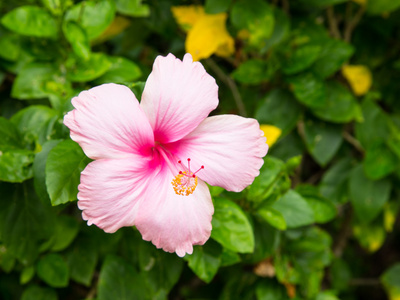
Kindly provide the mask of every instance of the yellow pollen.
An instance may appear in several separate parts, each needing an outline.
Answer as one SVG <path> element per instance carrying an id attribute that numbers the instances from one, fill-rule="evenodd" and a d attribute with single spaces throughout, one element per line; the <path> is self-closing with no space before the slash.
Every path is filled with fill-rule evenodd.
<path id="1" fill-rule="evenodd" d="M 198 179 L 197 176 L 190 172 L 189 175 L 187 171 L 182 171 L 184 172 L 180 172 L 177 176 L 175 176 L 171 183 L 176 194 L 184 196 L 188 196 L 194 192 L 196 188 L 198 183 Z"/>

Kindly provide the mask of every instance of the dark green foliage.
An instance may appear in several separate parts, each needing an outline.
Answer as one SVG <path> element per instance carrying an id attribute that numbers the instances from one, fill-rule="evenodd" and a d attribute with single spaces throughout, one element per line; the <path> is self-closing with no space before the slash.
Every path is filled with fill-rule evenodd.
<path id="1" fill-rule="evenodd" d="M 400 0 L 369 0 L 364 4 L 350 0 L 206 0 L 202 1 L 152 0 L 18 0 L 0 2 L 0 299 L 45 300 L 92 299 L 103 300 L 160 299 L 321 300 L 397 300 L 400 296 L 399 205 L 400 187 L 400 84 Z M 100 84 L 112 82 L 127 85 L 139 101 L 156 55 L 172 53 L 181 59 L 185 52 L 185 32 L 179 29 L 170 8 L 179 5 L 203 5 L 206 14 L 226 14 L 227 33 L 235 40 L 235 52 L 229 57 L 212 56 L 201 61 L 207 71 L 218 82 L 220 104 L 215 114 L 239 114 L 257 119 L 260 124 L 273 125 L 282 131 L 275 145 L 271 145 L 259 175 L 250 186 L 239 193 L 228 192 L 219 187 L 210 187 L 214 208 L 211 237 L 205 245 L 194 245 L 193 254 L 180 258 L 174 253 L 166 253 L 143 240 L 136 228 L 123 228 L 112 234 L 86 224 L 76 203 L 81 172 L 90 161 L 79 146 L 70 139 L 68 130 L 63 123 L 63 116 L 74 108 L 70 100 L 80 92 Z M 363 65 L 372 72 L 372 86 L 357 94 L 354 84 L 367 82 L 365 77 L 351 81 L 341 69 L 346 65 Z"/>

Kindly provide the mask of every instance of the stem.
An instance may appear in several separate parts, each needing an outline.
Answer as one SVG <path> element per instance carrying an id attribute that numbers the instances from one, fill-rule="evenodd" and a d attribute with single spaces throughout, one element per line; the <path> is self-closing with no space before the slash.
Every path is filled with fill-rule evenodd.
<path id="1" fill-rule="evenodd" d="M 337 39 L 341 39 L 341 36 L 338 27 L 338 23 L 334 13 L 334 9 L 333 6 L 331 6 L 327 8 L 327 15 L 330 32 L 333 37 Z"/>
<path id="2" fill-rule="evenodd" d="M 345 212 L 345 218 L 343 222 L 339 232 L 333 248 L 333 252 L 336 257 L 341 257 L 345 248 L 347 244 L 348 239 L 351 235 L 352 231 L 351 224 L 352 226 L 353 211 L 350 205 L 348 208 Z"/>
<path id="3" fill-rule="evenodd" d="M 289 1 L 287 0 L 282 0 L 282 8 L 284 12 L 288 15 L 289 15 L 290 6 L 289 5 Z"/>
<path id="4" fill-rule="evenodd" d="M 357 149 L 359 152 L 364 153 L 364 150 L 362 146 L 358 140 L 356 139 L 346 131 L 344 131 L 342 135 L 344 139 Z"/>
<path id="5" fill-rule="evenodd" d="M 77 21 L 77 23 L 80 23 L 83 15 L 86 3 L 87 2 L 82 2 L 82 3 L 79 13 Z"/>
<path id="6" fill-rule="evenodd" d="M 98 285 L 98 279 L 99 275 L 98 272 L 95 272 L 94 276 L 94 280 L 92 285 L 90 289 L 85 298 L 86 299 L 88 300 L 93 299 L 96 297 Z"/>
<path id="7" fill-rule="evenodd" d="M 354 278 L 349 281 L 349 285 L 354 286 L 370 286 L 381 285 L 381 283 L 379 279 L 375 278 Z"/>
<path id="8" fill-rule="evenodd" d="M 300 136 L 304 141 L 306 140 L 305 133 L 305 128 L 303 120 L 299 120 L 301 121 L 298 121 L 297 125 L 297 129 Z"/>
<path id="9" fill-rule="evenodd" d="M 365 11 L 365 5 L 361 5 L 359 9 L 355 15 L 351 18 L 350 16 L 346 21 L 346 24 L 344 32 L 344 41 L 349 42 L 351 41 L 351 38 L 353 31 L 357 25 L 360 21 Z M 348 5 L 351 5 L 351 3 L 348 3 Z"/>
<path id="10" fill-rule="evenodd" d="M 236 85 L 232 78 L 231 78 L 226 74 L 223 71 L 211 58 L 207 58 L 206 61 L 207 65 L 210 67 L 220 80 L 224 82 L 229 88 L 230 89 L 235 102 L 239 112 L 239 114 L 245 117 L 247 116 L 247 114 L 243 101 Z"/>

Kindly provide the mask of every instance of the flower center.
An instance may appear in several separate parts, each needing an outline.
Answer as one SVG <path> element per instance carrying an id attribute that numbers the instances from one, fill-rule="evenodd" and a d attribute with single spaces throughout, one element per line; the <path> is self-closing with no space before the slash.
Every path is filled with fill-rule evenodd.
<path id="1" fill-rule="evenodd" d="M 175 176 L 171 183 L 176 194 L 184 196 L 188 196 L 194 192 L 197 186 L 198 182 L 198 178 L 196 175 L 200 170 L 204 169 L 204 166 L 201 166 L 195 173 L 191 172 L 190 167 L 190 163 L 191 159 L 189 158 L 187 160 L 188 162 L 188 166 L 189 167 L 185 168 L 180 160 L 178 162 L 182 167 L 185 171 L 179 171 L 178 175 Z"/>

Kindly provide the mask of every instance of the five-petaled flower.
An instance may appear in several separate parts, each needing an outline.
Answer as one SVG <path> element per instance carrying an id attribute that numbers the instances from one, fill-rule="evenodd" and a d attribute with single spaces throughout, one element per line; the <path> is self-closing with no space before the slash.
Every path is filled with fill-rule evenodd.
<path id="1" fill-rule="evenodd" d="M 206 116 L 218 106 L 218 85 L 199 62 L 193 62 L 191 55 L 187 53 L 182 61 L 170 54 L 165 57 L 157 57 L 144 89 L 140 104 L 130 89 L 122 85 L 106 84 L 82 92 L 71 101 L 75 108 L 65 116 L 64 123 L 70 130 L 71 138 L 81 146 L 87 156 L 93 160 L 82 173 L 78 196 L 78 207 L 83 211 L 82 215 L 89 225 L 94 224 L 111 234 L 124 226 L 136 226 L 144 239 L 169 252 L 175 252 L 180 256 L 193 252 L 193 245 L 205 243 L 211 235 L 211 221 L 214 209 L 207 183 L 237 192 L 250 185 L 258 174 L 268 149 L 265 138 L 256 120 L 233 115 Z"/>

